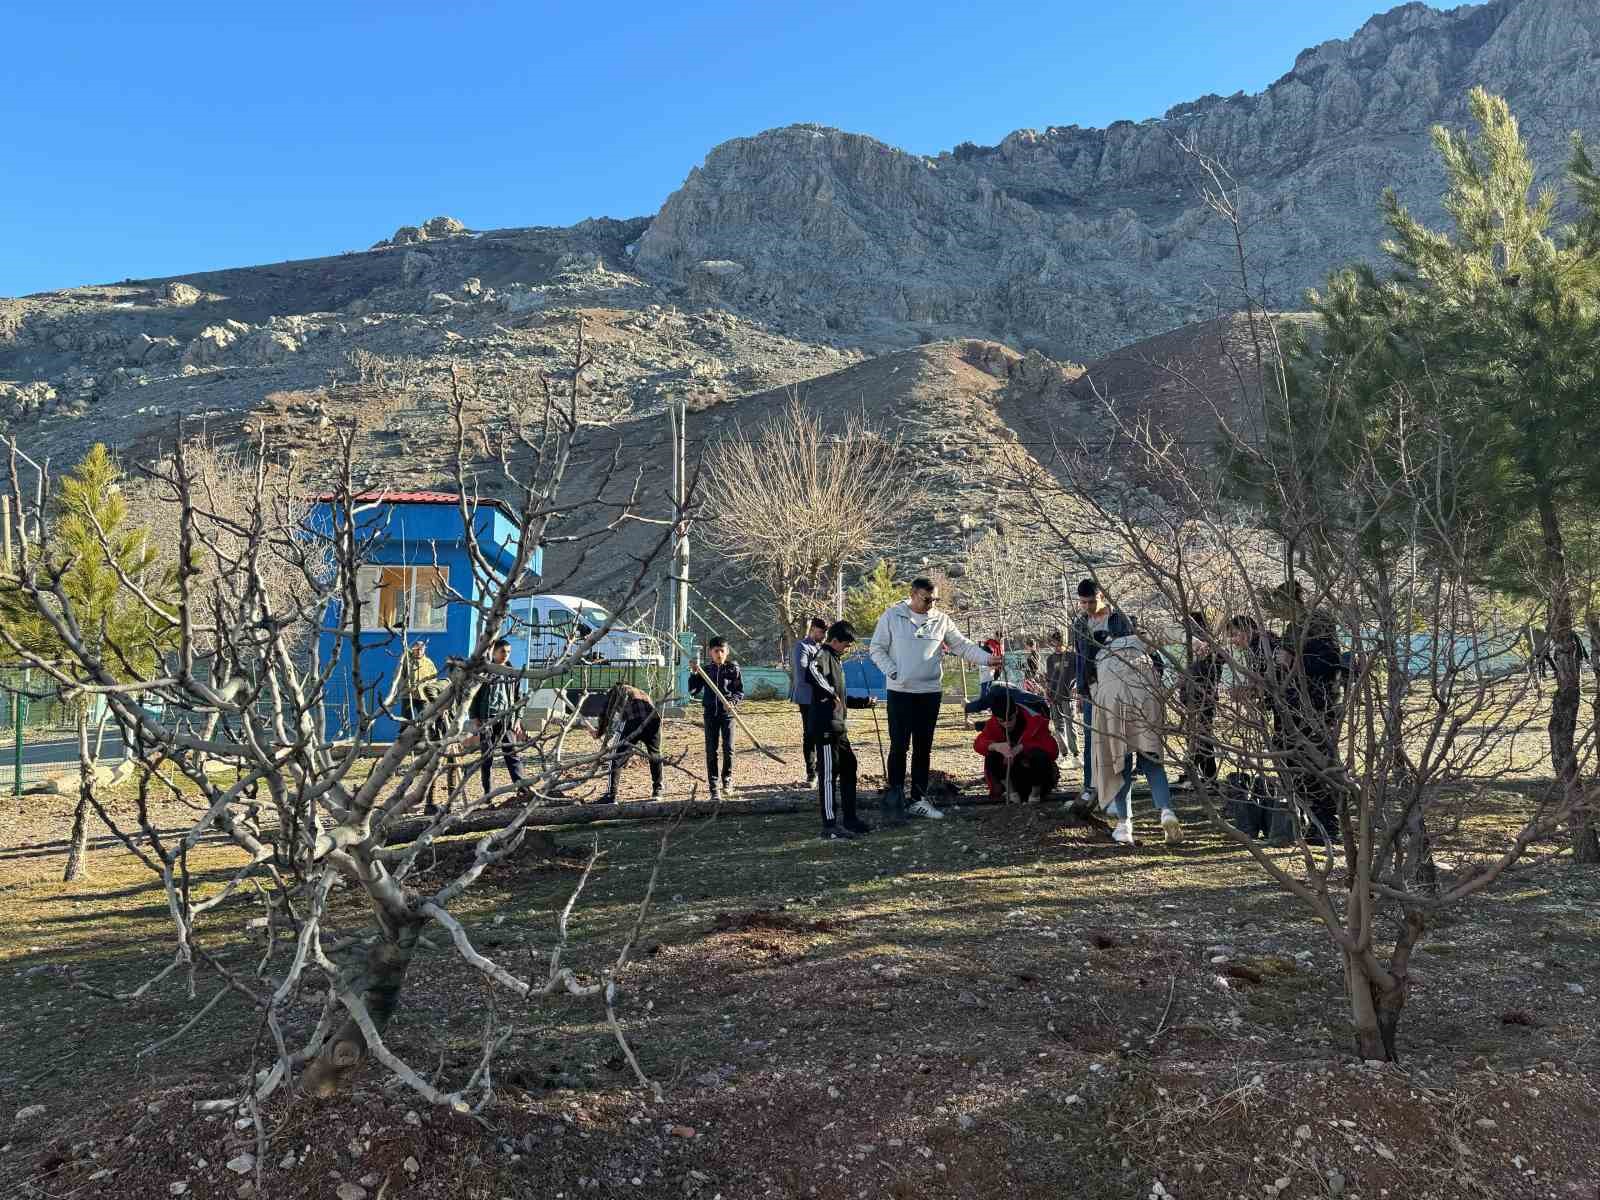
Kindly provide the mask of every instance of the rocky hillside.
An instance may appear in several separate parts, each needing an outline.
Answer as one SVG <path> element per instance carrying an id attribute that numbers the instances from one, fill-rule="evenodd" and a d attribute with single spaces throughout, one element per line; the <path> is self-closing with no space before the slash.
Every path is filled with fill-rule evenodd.
<path id="1" fill-rule="evenodd" d="M 932 158 L 909 154 L 861 135 L 803 124 L 725 143 L 714 149 L 665 205 L 639 241 L 636 262 L 649 273 L 697 285 L 740 305 L 848 344 L 882 348 L 949 336 L 982 336 L 1080 361 L 1232 306 L 1237 289 L 1224 232 L 1197 196 L 1194 166 L 1179 147 L 1189 142 L 1224 162 L 1242 186 L 1255 276 L 1274 304 L 1290 308 L 1336 264 L 1375 256 L 1381 233 L 1376 199 L 1391 186 L 1420 214 L 1438 220 L 1441 179 L 1427 136 L 1432 123 L 1465 124 L 1464 94 L 1477 83 L 1508 96 L 1546 169 L 1559 169 L 1573 128 L 1600 137 L 1600 6 L 1592 0 L 1494 0 L 1443 12 L 1413 2 L 1371 19 L 1352 37 L 1304 50 L 1289 72 L 1260 95 L 1207 96 L 1144 123 L 1016 131 L 995 147 L 966 144 Z"/>
<path id="2" fill-rule="evenodd" d="M 435 394 L 454 363 L 469 368 L 488 395 L 526 387 L 538 372 L 570 370 L 578 323 L 583 320 L 594 362 L 583 378 L 596 417 L 658 411 L 667 397 L 689 395 L 698 407 L 835 370 L 861 355 L 802 340 L 694 301 L 685 287 L 646 280 L 630 269 L 624 249 L 647 222 L 589 221 L 569 229 L 519 229 L 474 233 L 443 217 L 422 226 L 439 232 L 426 238 L 410 226 L 368 251 L 329 258 L 100 286 L 0 302 L 0 417 L 37 454 L 72 460 L 93 440 L 104 440 L 144 458 L 173 439 L 179 419 L 227 438 L 263 424 L 300 451 L 311 474 L 332 420 L 350 417 L 392 449 L 368 464 L 375 482 L 401 470 L 408 479 L 438 482 L 444 461 L 436 432 L 405 397 Z"/>

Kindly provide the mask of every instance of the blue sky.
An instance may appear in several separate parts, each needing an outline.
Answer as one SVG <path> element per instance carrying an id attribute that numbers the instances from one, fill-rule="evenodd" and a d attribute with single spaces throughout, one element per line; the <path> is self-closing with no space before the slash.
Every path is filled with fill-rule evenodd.
<path id="1" fill-rule="evenodd" d="M 1015 128 L 1145 119 L 1206 92 L 1258 91 L 1287 70 L 1300 49 L 1353 32 L 1377 7 L 1373 0 L 1133 0 L 1060 3 L 1035 9 L 953 3 L 810 5 L 439 3 L 114 4 L 90 0 L 74 5 L 7 5 L 5 82 L 0 101 L 0 295 L 321 255 L 365 247 L 400 226 L 446 212 L 477 228 L 568 223 L 593 215 L 648 216 L 718 141 L 801 120 L 837 126 L 927 154 L 967 141 L 991 144 Z"/>

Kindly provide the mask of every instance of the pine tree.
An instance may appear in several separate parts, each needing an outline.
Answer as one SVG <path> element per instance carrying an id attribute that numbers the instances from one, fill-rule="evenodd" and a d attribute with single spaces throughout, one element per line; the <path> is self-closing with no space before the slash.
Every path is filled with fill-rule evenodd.
<path id="1" fill-rule="evenodd" d="M 1600 178 L 1576 136 L 1567 177 L 1581 219 L 1569 229 L 1552 228 L 1562 197 L 1551 187 L 1534 193 L 1535 168 L 1506 101 L 1475 88 L 1469 99 L 1476 135 L 1435 128 L 1432 135 L 1450 185 L 1444 203 L 1454 227 L 1430 230 L 1389 193 L 1382 206 L 1392 238 L 1383 245 L 1394 269 L 1385 277 L 1363 266 L 1336 273 L 1325 295 L 1313 295 L 1320 335 L 1294 345 L 1274 440 L 1298 447 L 1276 490 L 1302 511 L 1278 513 L 1280 525 L 1316 542 L 1309 515 L 1359 526 L 1373 556 L 1381 556 L 1401 527 L 1413 527 L 1408 510 L 1383 511 L 1387 500 L 1346 487 L 1339 473 L 1346 465 L 1399 448 L 1398 428 L 1450 448 L 1452 468 L 1428 499 L 1435 512 L 1472 513 L 1472 521 L 1432 532 L 1440 539 L 1473 534 L 1463 547 L 1499 587 L 1537 597 L 1546 611 L 1557 681 L 1548 730 L 1552 767 L 1574 810 L 1574 852 L 1580 861 L 1600 861 L 1593 820 L 1582 811 L 1575 733 L 1581 690 L 1576 635 L 1578 596 L 1569 549 L 1577 529 L 1600 511 L 1600 445 L 1593 436 L 1595 398 L 1600 397 Z"/>
<path id="2" fill-rule="evenodd" d="M 105 446 L 97 444 L 61 483 L 59 506 L 31 568 L 41 593 L 37 600 L 12 578 L 0 582 L 0 617 L 19 646 L 78 682 L 91 683 L 77 671 L 52 618 L 69 619 L 81 639 L 109 662 L 122 664 L 123 679 L 146 678 L 172 640 L 172 624 L 153 613 L 123 582 L 124 577 L 137 585 L 162 608 L 173 603 L 177 589 L 175 572 L 159 565 L 157 553 L 146 530 L 130 522 L 118 464 Z M 92 701 L 81 694 L 73 702 L 80 748 L 80 786 L 64 879 L 71 881 L 81 873 L 87 841 L 88 816 L 96 784 L 94 753 L 88 734 Z"/>
<path id="3" fill-rule="evenodd" d="M 880 558 L 872 570 L 854 587 L 847 592 L 844 609 L 845 618 L 850 621 L 861 638 L 868 638 L 885 610 L 905 597 L 907 587 L 905 583 L 896 579 L 892 564 L 887 558 Z"/>

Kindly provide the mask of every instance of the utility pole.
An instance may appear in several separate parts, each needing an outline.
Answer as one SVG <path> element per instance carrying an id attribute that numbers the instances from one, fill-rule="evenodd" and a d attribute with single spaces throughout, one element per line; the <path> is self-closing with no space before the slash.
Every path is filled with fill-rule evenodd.
<path id="1" fill-rule="evenodd" d="M 684 635 L 689 618 L 689 541 L 685 516 L 687 502 L 686 457 L 686 400 L 669 400 L 668 408 L 671 437 L 672 474 L 671 497 L 674 527 L 669 560 L 668 648 L 667 661 L 671 673 L 674 697 L 687 696 L 689 665 Z"/>
<path id="2" fill-rule="evenodd" d="M 669 553 L 666 584 L 667 610 L 664 645 L 664 656 L 670 679 L 675 682 L 677 674 L 678 648 L 677 635 L 678 627 L 678 591 L 674 577 L 677 565 L 677 530 L 675 525 Z M 670 432 L 669 447 L 671 478 L 668 504 L 673 508 L 672 519 L 676 522 L 678 514 L 677 509 L 680 486 L 677 451 L 679 433 L 676 404 L 669 399 L 667 406 Z"/>
<path id="3" fill-rule="evenodd" d="M 20 682 L 10 691 L 13 731 L 12 764 L 13 772 L 13 793 L 19 797 L 22 793 L 25 699 L 28 682 L 28 672 L 23 668 Z M 12 569 L 12 530 L 11 499 L 9 495 L 0 494 L 0 573 L 8 574 Z"/>

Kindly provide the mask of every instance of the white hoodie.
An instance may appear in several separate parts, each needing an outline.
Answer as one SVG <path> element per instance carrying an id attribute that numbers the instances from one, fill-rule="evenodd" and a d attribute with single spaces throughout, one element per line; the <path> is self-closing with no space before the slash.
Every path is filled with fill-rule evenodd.
<path id="1" fill-rule="evenodd" d="M 948 615 L 935 609 L 923 614 L 913 613 L 907 600 L 887 608 L 877 623 L 870 645 L 870 659 L 883 671 L 890 691 L 923 694 L 943 692 L 941 657 L 945 648 L 976 665 L 987 665 L 990 653 L 963 635 Z"/>

